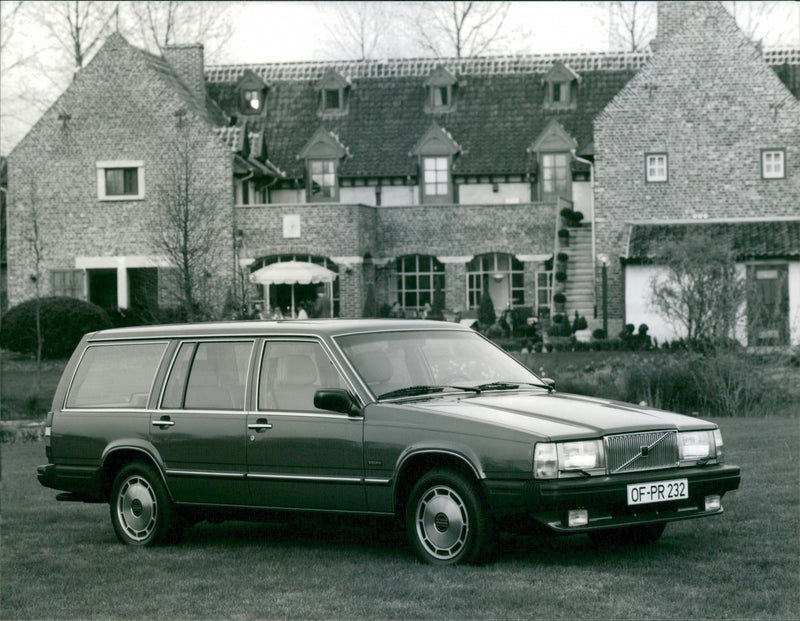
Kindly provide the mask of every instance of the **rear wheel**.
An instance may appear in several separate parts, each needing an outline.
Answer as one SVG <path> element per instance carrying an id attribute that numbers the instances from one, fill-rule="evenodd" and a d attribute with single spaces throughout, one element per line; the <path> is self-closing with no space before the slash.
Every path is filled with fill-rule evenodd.
<path id="1" fill-rule="evenodd" d="M 655 542 L 660 538 L 666 528 L 666 523 L 658 523 L 589 532 L 589 536 L 593 543 L 599 547 L 607 548 L 641 546 Z"/>
<path id="2" fill-rule="evenodd" d="M 421 560 L 433 564 L 477 563 L 488 559 L 493 547 L 494 534 L 488 508 L 479 492 L 471 482 L 456 472 L 436 469 L 426 473 L 412 489 L 406 509 L 406 528 L 410 543 Z"/>
<path id="3" fill-rule="evenodd" d="M 130 545 L 145 546 L 163 542 L 173 536 L 179 521 L 169 498 L 165 487 L 157 471 L 151 465 L 141 462 L 132 462 L 122 468 L 115 478 L 110 497 L 110 511 L 111 519 L 116 535 L 121 542 Z"/>

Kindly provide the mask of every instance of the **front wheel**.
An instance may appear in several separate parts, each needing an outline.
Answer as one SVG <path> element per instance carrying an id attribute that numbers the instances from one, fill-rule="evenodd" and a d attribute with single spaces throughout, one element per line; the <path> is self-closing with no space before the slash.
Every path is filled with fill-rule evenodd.
<path id="1" fill-rule="evenodd" d="M 488 508 L 475 486 L 460 474 L 447 470 L 432 470 L 424 475 L 415 485 L 410 495 L 405 517 L 407 533 L 411 544 L 418 556 L 427 563 L 440 564 L 475 563 L 486 560 L 492 552 L 494 534 Z"/>
<path id="2" fill-rule="evenodd" d="M 666 523 L 657 523 L 655 524 L 650 524 L 610 529 L 590 532 L 589 536 L 591 540 L 596 546 L 604 548 L 612 548 L 642 546 L 647 545 L 656 541 L 660 538 L 666 528 Z"/>
<path id="3" fill-rule="evenodd" d="M 157 471 L 147 463 L 133 462 L 123 467 L 115 478 L 110 497 L 110 511 L 111 519 L 117 538 L 123 543 L 130 545 L 145 546 L 166 541 L 173 531 L 173 526 L 177 521 L 165 487 Z"/>

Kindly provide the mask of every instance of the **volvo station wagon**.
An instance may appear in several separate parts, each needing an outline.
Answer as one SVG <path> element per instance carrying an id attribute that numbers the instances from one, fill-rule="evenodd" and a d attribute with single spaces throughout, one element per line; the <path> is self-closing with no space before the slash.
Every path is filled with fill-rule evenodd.
<path id="1" fill-rule="evenodd" d="M 413 550 L 425 562 L 444 564 L 482 561 L 490 556 L 497 531 L 512 522 L 540 525 L 555 533 L 584 533 L 599 543 L 644 544 L 658 539 L 670 521 L 721 515 L 723 494 L 740 486 L 740 468 L 725 464 L 722 436 L 714 423 L 651 408 L 562 393 L 477 332 L 452 323 L 416 320 L 312 320 L 304 321 L 214 323 L 115 329 L 85 335 L 67 364 L 46 423 L 46 464 L 37 468 L 40 484 L 61 491 L 56 499 L 108 503 L 115 535 L 125 544 L 141 546 L 167 541 L 189 524 L 229 510 L 245 510 L 246 515 L 283 510 L 395 516 L 403 523 Z"/>

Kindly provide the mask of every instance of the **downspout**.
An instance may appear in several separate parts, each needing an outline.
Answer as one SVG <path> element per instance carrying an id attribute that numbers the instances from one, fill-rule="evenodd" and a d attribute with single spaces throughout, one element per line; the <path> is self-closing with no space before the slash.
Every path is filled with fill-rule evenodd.
<path id="1" fill-rule="evenodd" d="M 233 228 L 232 232 L 233 244 L 233 278 L 235 289 L 240 283 L 242 292 L 241 301 L 247 303 L 246 289 L 247 285 L 244 279 L 244 275 L 241 271 L 241 266 L 239 265 L 240 257 L 240 248 L 237 247 L 240 242 L 237 235 L 238 229 L 238 225 L 236 209 L 236 187 L 237 183 L 235 179 L 234 187 L 233 214 Z M 254 176 L 255 171 L 251 169 L 250 173 L 243 178 L 240 182 L 246 182 Z M 241 283 L 238 282 L 240 273 L 242 277 Z M 234 298 L 239 298 L 235 294 Z M 242 309 L 236 309 L 239 311 Z"/>
<path id="2" fill-rule="evenodd" d="M 593 162 L 576 155 L 576 152 L 573 148 L 572 155 L 575 160 L 590 166 L 590 206 L 592 214 L 591 221 L 592 230 L 591 231 L 591 251 L 593 274 L 593 296 L 594 318 L 598 317 L 597 306 L 596 248 L 596 224 L 594 202 L 595 191 L 594 190 L 594 167 Z"/>

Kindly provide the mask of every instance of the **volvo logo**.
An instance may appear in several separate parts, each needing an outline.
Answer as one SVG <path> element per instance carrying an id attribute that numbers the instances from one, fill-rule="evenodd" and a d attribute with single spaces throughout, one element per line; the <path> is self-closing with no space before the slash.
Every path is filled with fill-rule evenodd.
<path id="1" fill-rule="evenodd" d="M 650 447 L 648 446 L 641 446 L 640 449 L 640 455 L 645 458 L 649 456 L 650 451 Z"/>

